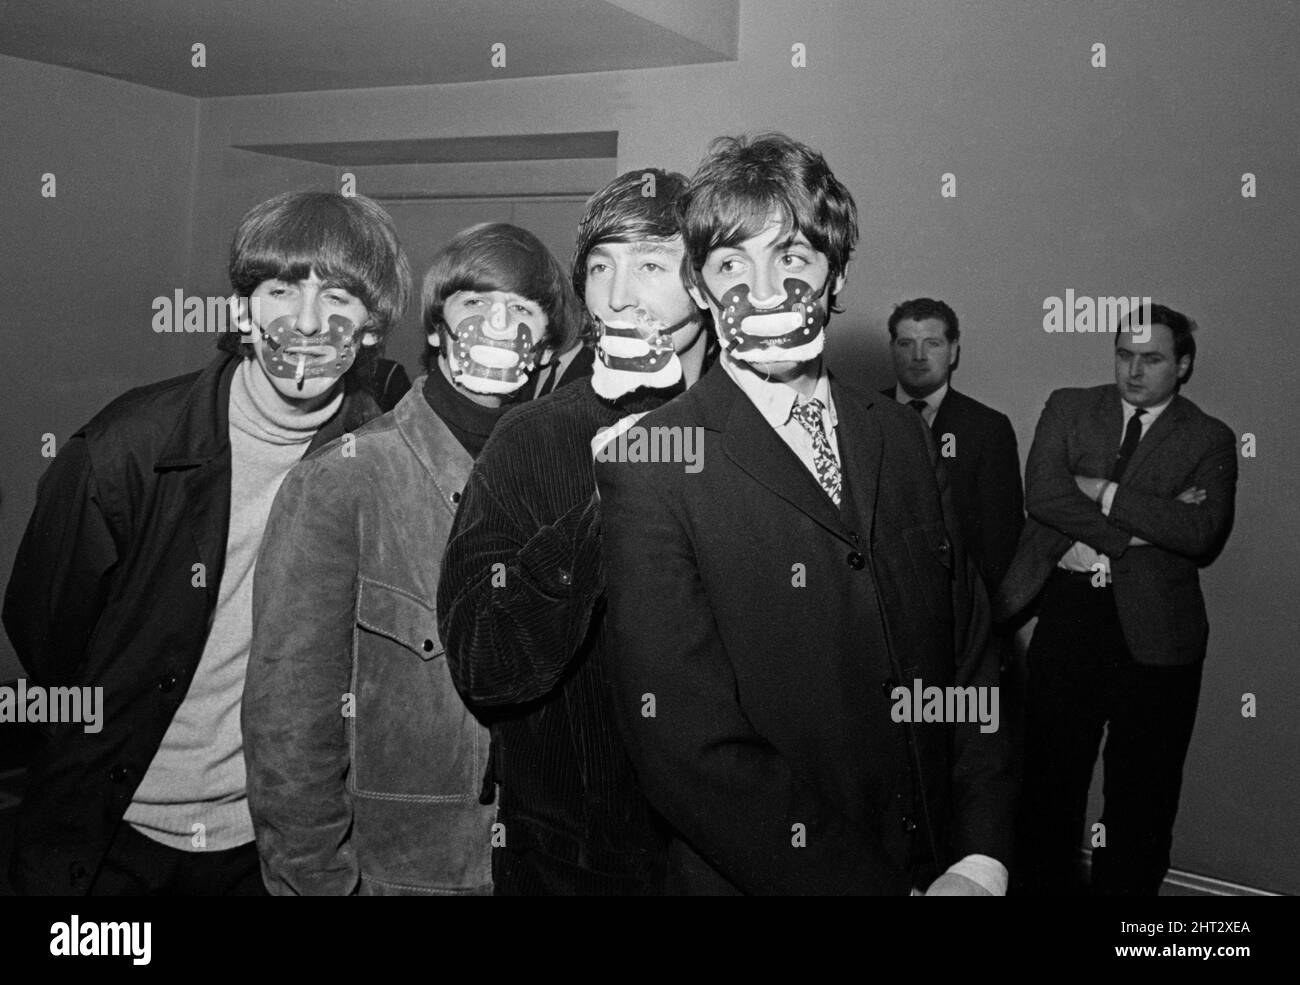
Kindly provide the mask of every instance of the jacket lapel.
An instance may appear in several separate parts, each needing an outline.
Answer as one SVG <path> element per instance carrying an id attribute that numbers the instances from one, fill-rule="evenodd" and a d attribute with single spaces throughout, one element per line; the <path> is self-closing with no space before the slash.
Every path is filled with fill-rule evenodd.
<path id="1" fill-rule="evenodd" d="M 719 360 L 690 392 L 704 411 L 703 419 L 705 426 L 721 432 L 723 451 L 734 464 L 761 485 L 822 526 L 842 537 L 844 533 L 838 510 L 814 477 L 768 423 L 750 400 L 731 379 Z"/>
<path id="2" fill-rule="evenodd" d="M 1135 475 L 1147 457 L 1151 455 L 1161 442 L 1174 433 L 1187 412 L 1186 400 L 1179 395 L 1175 395 L 1172 402 L 1149 427 L 1146 433 L 1138 444 L 1126 467 L 1121 479 Z"/>
<path id="3" fill-rule="evenodd" d="M 931 430 L 937 437 L 954 430 L 954 418 L 958 417 L 957 408 L 960 398 L 949 383 L 949 388 L 940 403 L 931 424 Z"/>
<path id="4" fill-rule="evenodd" d="M 868 394 L 841 386 L 832 374 L 831 389 L 836 411 L 838 447 L 845 479 L 851 490 L 856 509 L 865 524 L 862 540 L 871 544 L 882 459 L 883 438 L 878 422 L 871 411 L 872 399 Z"/>
<path id="5" fill-rule="evenodd" d="M 228 406 L 231 381 L 240 361 L 237 355 L 221 355 L 199 374 L 181 417 L 154 465 L 155 472 L 185 470 L 184 491 L 185 512 L 204 572 L 205 591 L 210 606 L 215 606 L 224 565 L 230 511 L 231 455 L 228 432 Z"/>
<path id="6" fill-rule="evenodd" d="M 1091 426 L 1092 433 L 1086 440 L 1100 457 L 1105 466 L 1097 472 L 1098 477 L 1108 477 L 1120 449 L 1124 424 L 1122 406 L 1118 388 L 1113 385 L 1108 385 L 1102 390 L 1099 402 L 1093 407 Z M 1086 465 L 1080 463 L 1079 468 L 1086 469 Z"/>
<path id="7" fill-rule="evenodd" d="M 439 490 L 441 499 L 449 514 L 454 515 L 458 507 L 461 492 L 467 483 L 474 461 L 424 397 L 424 375 L 413 381 L 411 388 L 392 411 L 398 431 L 417 457 L 435 487 Z"/>

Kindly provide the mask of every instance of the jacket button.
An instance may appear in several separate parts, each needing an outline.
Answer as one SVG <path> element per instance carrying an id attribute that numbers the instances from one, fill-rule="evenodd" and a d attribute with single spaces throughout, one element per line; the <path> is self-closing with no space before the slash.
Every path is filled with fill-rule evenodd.
<path id="1" fill-rule="evenodd" d="M 178 682 L 177 676 L 173 674 L 168 674 L 159 678 L 157 682 L 158 689 L 163 692 L 170 692 L 174 690 Z"/>
<path id="2" fill-rule="evenodd" d="M 846 560 L 849 566 L 855 570 L 860 570 L 864 568 L 865 564 L 865 558 L 859 551 L 854 551 L 849 553 Z"/>
<path id="3" fill-rule="evenodd" d="M 450 499 L 453 504 L 457 504 L 461 501 L 462 495 L 460 491 L 455 491 L 450 494 Z"/>
<path id="4" fill-rule="evenodd" d="M 910 833 L 915 831 L 918 826 L 915 820 L 909 816 L 904 816 L 902 819 L 902 826 L 904 831 Z"/>
<path id="5" fill-rule="evenodd" d="M 561 569 L 557 574 L 557 579 L 561 584 L 566 586 L 570 585 L 572 581 L 572 577 L 569 571 Z"/>
<path id="6" fill-rule="evenodd" d="M 427 653 L 433 651 L 434 647 L 434 642 L 430 639 L 425 638 L 422 644 L 422 649 Z"/>
<path id="7" fill-rule="evenodd" d="M 84 865 L 79 861 L 73 861 L 69 866 L 69 874 L 70 880 L 73 884 L 83 881 L 87 876 L 87 871 Z"/>
<path id="8" fill-rule="evenodd" d="M 950 550 L 950 543 L 946 536 L 938 546 L 937 550 L 942 555 L 946 555 Z"/>
<path id="9" fill-rule="evenodd" d="M 122 783 L 127 780 L 129 773 L 128 768 L 118 765 L 112 768 L 109 773 L 110 780 L 115 783 Z"/>

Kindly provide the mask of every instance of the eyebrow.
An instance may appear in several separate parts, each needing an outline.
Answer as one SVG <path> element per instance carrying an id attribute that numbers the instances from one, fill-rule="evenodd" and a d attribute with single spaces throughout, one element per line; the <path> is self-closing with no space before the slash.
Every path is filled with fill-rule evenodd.
<path id="1" fill-rule="evenodd" d="M 682 249 L 681 245 L 658 240 L 641 240 L 631 243 L 631 251 L 635 254 L 641 255 L 654 253 L 661 254 L 669 254 L 678 252 Z"/>
<path id="2" fill-rule="evenodd" d="M 782 240 L 773 244 L 774 248 L 779 249 L 787 249 L 793 246 L 803 246 L 809 249 L 813 249 L 812 245 L 803 233 L 796 230 Z"/>

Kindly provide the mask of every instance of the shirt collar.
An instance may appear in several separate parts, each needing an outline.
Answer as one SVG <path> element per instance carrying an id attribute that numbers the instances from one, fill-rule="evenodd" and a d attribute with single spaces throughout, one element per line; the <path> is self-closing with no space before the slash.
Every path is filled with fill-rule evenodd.
<path id="1" fill-rule="evenodd" d="M 784 382 L 766 379 L 757 373 L 739 367 L 724 353 L 720 357 L 724 370 L 751 401 L 771 427 L 780 428 L 790 422 L 794 408 L 799 402 L 800 393 Z M 831 429 L 837 426 L 837 415 L 831 397 L 828 372 L 822 360 L 812 397 L 821 401 L 828 415 Z"/>
<path id="2" fill-rule="evenodd" d="M 1166 400 L 1156 406 L 1144 408 L 1145 414 L 1143 421 L 1144 427 L 1149 427 L 1170 404 L 1177 393 L 1170 395 Z M 1136 406 L 1121 398 L 1123 414 L 1123 419 L 1125 426 L 1136 410 Z"/>
<path id="3" fill-rule="evenodd" d="M 949 390 L 949 384 L 946 380 L 940 387 L 923 399 L 930 411 L 936 412 L 939 406 Z M 895 386 L 895 398 L 898 403 L 908 405 L 913 398 L 908 394 L 900 384 Z"/>

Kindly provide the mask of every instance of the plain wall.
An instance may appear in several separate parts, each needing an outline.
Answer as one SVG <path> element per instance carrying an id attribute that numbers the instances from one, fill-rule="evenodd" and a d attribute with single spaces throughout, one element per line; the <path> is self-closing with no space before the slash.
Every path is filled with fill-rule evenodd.
<path id="1" fill-rule="evenodd" d="M 883 322 L 895 301 L 922 293 L 945 297 L 962 316 L 964 348 L 956 386 L 1010 414 L 1025 453 L 1045 397 L 1053 388 L 1109 381 L 1112 338 L 1043 333 L 1043 300 L 1071 289 L 1089 295 L 1146 295 L 1190 313 L 1201 325 L 1196 375 L 1184 394 L 1257 442 L 1257 457 L 1241 460 L 1237 524 L 1223 557 L 1202 576 L 1211 624 L 1210 650 L 1174 844 L 1174 866 L 1282 892 L 1300 893 L 1300 812 L 1297 636 L 1297 498 L 1289 494 L 1295 472 L 1295 424 L 1273 372 L 1290 363 L 1290 289 L 1300 240 L 1298 178 L 1300 6 L 1266 3 L 1040 5 L 991 2 L 790 4 L 767 0 L 744 3 L 737 63 L 442 86 L 204 100 L 195 163 L 191 283 L 218 283 L 230 230 L 243 210 L 296 174 L 265 165 L 251 181 L 245 165 L 258 155 L 228 149 L 233 144 L 498 135 L 616 129 L 620 170 L 654 165 L 691 171 L 715 134 L 781 129 L 820 148 L 859 201 L 863 238 L 830 339 L 835 371 L 868 387 L 887 384 Z M 126 114 L 153 135 L 173 98 L 147 94 Z M 147 196 L 118 202 L 135 230 L 154 206 Z M 78 139 L 61 122 L 32 125 L 58 148 Z M 22 405 L 38 400 L 43 392 L 25 370 L 14 386 Z M 35 455 L 38 414 L 22 429 L 21 454 Z M 100 282 L 89 262 L 70 267 L 71 283 Z M 47 399 L 53 416 L 79 419 L 64 396 Z M 939 197 L 943 172 L 957 176 L 957 198 Z M 1107 68 L 1090 67 L 1092 43 L 1106 44 Z M 1258 198 L 1241 197 L 1241 175 L 1257 175 Z M 1242 718 L 1242 695 L 1256 695 L 1258 716 Z M 807 68 L 790 64 L 795 43 L 806 45 Z M 145 305 L 155 289 L 139 284 L 131 304 Z M 141 367 L 136 383 L 158 377 L 155 361 Z M 27 206 L 29 233 L 39 234 L 36 203 Z M 184 157 L 173 147 L 159 147 L 163 161 Z M 107 138 L 125 156 L 132 139 Z M 46 168 L 32 159 L 21 177 Z M 24 520 L 30 499 L 12 504 Z"/>
<path id="2" fill-rule="evenodd" d="M 0 373 L 0 575 L 7 584 L 16 549 L 34 504 L 37 482 L 51 460 L 42 456 L 43 435 L 54 435 L 56 449 L 106 403 L 129 388 L 185 372 L 203 363 L 195 336 L 154 334 L 152 299 L 185 287 L 193 231 L 189 222 L 199 101 L 78 71 L 0 56 L 0 189 L 0 239 L 6 288 L 0 319 L 5 354 Z M 0 632 L 0 682 L 22 674 L 7 636 Z M 54 174 L 55 198 L 42 198 L 42 175 Z M 203 353 L 213 344 L 209 335 L 202 343 Z"/>
<path id="3" fill-rule="evenodd" d="M 831 364 L 867 387 L 888 384 L 884 321 L 894 302 L 923 293 L 946 297 L 963 319 L 965 345 L 956 385 L 1011 415 L 1025 455 L 1042 402 L 1053 388 L 1111 380 L 1111 337 L 1044 333 L 1043 299 L 1065 293 L 1150 296 L 1192 314 L 1201 325 L 1198 369 L 1185 395 L 1238 431 L 1256 434 L 1258 457 L 1242 460 L 1236 530 L 1222 558 L 1202 577 L 1212 628 L 1198 724 L 1190 753 L 1174 850 L 1174 866 L 1280 891 L 1300 892 L 1297 698 L 1300 668 L 1295 660 L 1298 508 L 1289 490 L 1295 471 L 1295 429 L 1263 375 L 1286 358 L 1291 342 L 1285 299 L 1295 275 L 1300 224 L 1296 146 L 1300 7 L 1243 3 L 1037 5 L 987 2 L 790 4 L 764 1 L 743 4 L 739 62 L 681 68 L 443 86 L 213 100 L 204 105 L 196 211 L 201 232 L 218 229 L 228 190 L 215 172 L 231 142 L 294 142 L 618 130 L 620 170 L 655 165 L 691 171 L 714 135 L 779 128 L 821 149 L 860 205 L 863 240 L 832 333 Z M 1241 197 L 1241 174 L 1257 174 L 1258 198 Z M 1090 67 L 1092 43 L 1105 43 L 1107 68 Z M 944 171 L 957 178 L 957 198 L 939 197 Z M 1240 715 L 1245 692 L 1258 696 L 1258 718 Z M 795 43 L 806 44 L 806 69 L 791 66 Z M 214 256 L 215 242 L 195 256 Z"/>

